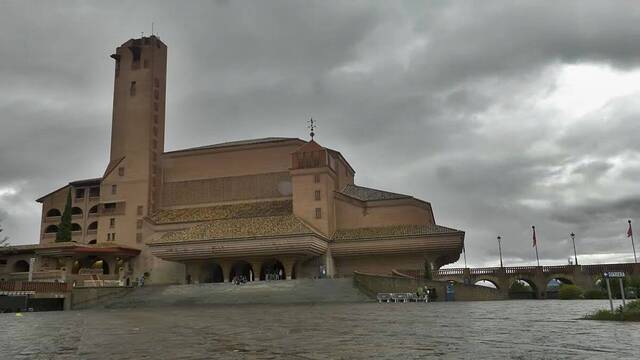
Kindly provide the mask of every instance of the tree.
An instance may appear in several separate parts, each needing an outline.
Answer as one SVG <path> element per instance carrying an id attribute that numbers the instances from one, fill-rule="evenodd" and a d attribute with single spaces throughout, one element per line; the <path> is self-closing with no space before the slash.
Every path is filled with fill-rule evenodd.
<path id="1" fill-rule="evenodd" d="M 6 236 L 2 237 L 1 235 L 0 237 L 0 247 L 5 247 L 9 246 L 9 238 Z M 3 230 L 1 224 L 0 225 L 0 234 Z"/>
<path id="2" fill-rule="evenodd" d="M 559 298 L 565 300 L 579 299 L 582 298 L 583 292 L 578 286 L 570 284 L 561 284 L 559 288 Z"/>
<path id="3" fill-rule="evenodd" d="M 432 271 L 432 266 L 429 260 L 425 260 L 424 267 L 424 278 L 427 280 L 432 280 L 433 276 Z"/>
<path id="4" fill-rule="evenodd" d="M 66 203 L 56 235 L 55 242 L 67 242 L 71 241 L 72 234 L 71 233 L 72 223 L 71 214 L 72 210 L 71 197 L 71 189 L 70 187 L 67 196 Z"/>

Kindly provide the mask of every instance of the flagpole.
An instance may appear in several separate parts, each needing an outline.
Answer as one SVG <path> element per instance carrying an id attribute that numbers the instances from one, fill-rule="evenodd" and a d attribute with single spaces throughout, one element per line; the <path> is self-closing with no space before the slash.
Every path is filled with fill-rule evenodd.
<path id="1" fill-rule="evenodd" d="M 637 263 L 638 263 L 636 253 L 634 242 L 634 240 L 633 231 L 630 231 L 631 237 L 632 245 L 634 256 L 634 262 Z M 628 220 L 629 226 L 631 230 L 631 220 Z"/>
<path id="2" fill-rule="evenodd" d="M 537 245 L 537 239 L 535 235 L 535 226 L 532 226 L 533 233 L 534 239 L 534 245 L 536 256 L 537 262 L 537 266 L 540 267 L 539 257 Z"/>

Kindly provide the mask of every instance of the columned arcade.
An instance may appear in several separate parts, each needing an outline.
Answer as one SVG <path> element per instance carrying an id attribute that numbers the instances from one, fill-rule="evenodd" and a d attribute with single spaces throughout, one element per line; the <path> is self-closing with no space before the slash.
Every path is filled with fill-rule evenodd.
<path id="1" fill-rule="evenodd" d="M 213 259 L 185 261 L 185 283 L 192 284 L 232 282 L 235 279 L 239 280 L 243 279 L 248 282 L 255 281 L 264 281 L 289 280 L 296 279 L 296 274 L 301 272 L 301 267 L 318 262 L 299 257 L 277 256 L 269 256 L 271 257 L 242 259 Z"/>

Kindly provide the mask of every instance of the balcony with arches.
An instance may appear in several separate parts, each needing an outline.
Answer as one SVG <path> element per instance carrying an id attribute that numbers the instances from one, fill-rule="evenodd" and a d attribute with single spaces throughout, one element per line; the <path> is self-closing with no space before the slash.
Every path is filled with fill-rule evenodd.
<path id="1" fill-rule="evenodd" d="M 60 210 L 56 208 L 51 208 L 46 212 L 45 217 L 45 222 L 50 223 L 59 223 L 61 219 L 61 215 L 62 215 Z"/>

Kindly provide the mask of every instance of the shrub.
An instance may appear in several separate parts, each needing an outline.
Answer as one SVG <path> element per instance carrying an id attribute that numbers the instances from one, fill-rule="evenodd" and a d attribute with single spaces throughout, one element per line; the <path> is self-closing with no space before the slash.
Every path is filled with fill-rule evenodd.
<path id="1" fill-rule="evenodd" d="M 626 321 L 640 321 L 640 300 L 635 300 L 627 303 L 625 307 L 620 306 L 612 312 L 608 310 L 600 310 L 592 314 L 585 316 L 585 319 L 594 320 Z"/>
<path id="2" fill-rule="evenodd" d="M 595 289 L 591 289 L 593 290 L 588 290 L 583 293 L 584 300 L 585 299 L 606 299 L 608 296 L 606 292 L 606 291 Z"/>
<path id="3" fill-rule="evenodd" d="M 559 298 L 565 300 L 580 299 L 582 296 L 583 291 L 577 286 L 576 285 L 562 284 L 559 288 Z"/>

